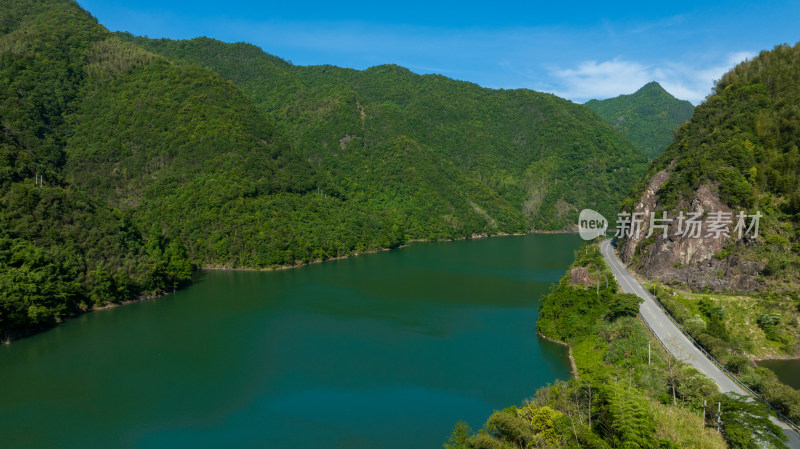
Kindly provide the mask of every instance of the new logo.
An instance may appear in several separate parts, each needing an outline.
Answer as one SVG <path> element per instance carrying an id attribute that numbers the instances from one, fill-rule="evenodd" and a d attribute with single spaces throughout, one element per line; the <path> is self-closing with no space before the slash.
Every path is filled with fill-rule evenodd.
<path id="1" fill-rule="evenodd" d="M 578 228 L 580 237 L 585 240 L 590 240 L 605 234 L 608 227 L 608 222 L 602 214 L 590 209 L 584 209 L 579 213 Z"/>

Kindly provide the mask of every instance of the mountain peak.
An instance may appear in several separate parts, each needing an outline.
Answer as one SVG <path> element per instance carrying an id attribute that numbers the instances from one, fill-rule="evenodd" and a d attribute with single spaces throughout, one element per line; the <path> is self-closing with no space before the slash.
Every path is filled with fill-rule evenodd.
<path id="1" fill-rule="evenodd" d="M 640 88 L 633 94 L 648 93 L 666 93 L 671 96 L 657 81 L 651 81 Z"/>
<path id="2" fill-rule="evenodd" d="M 651 81 L 643 86 L 634 93 L 603 100 L 591 100 L 585 105 L 593 110 L 639 148 L 650 158 L 656 158 L 673 139 L 673 130 L 692 116 L 694 109 L 690 102 L 677 99 L 668 92 L 656 81 Z"/>

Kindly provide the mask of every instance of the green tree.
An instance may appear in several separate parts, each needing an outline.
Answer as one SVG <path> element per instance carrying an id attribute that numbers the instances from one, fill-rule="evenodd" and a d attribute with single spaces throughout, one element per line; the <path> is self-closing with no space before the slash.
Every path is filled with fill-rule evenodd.
<path id="1" fill-rule="evenodd" d="M 599 416 L 597 422 L 597 428 L 607 441 L 614 446 L 630 448 L 652 448 L 655 444 L 654 438 L 655 424 L 646 404 L 639 393 L 632 389 L 611 384 L 601 388 L 598 397 Z"/>
<path id="2" fill-rule="evenodd" d="M 472 430 L 466 422 L 462 421 L 458 421 L 455 426 L 448 442 L 443 445 L 445 449 L 469 449 L 468 440 L 472 431 Z"/>
<path id="3" fill-rule="evenodd" d="M 638 316 L 640 304 L 644 301 L 639 296 L 627 293 L 617 293 L 612 301 L 611 301 L 608 314 L 606 315 L 609 320 L 613 321 L 621 317 Z"/>

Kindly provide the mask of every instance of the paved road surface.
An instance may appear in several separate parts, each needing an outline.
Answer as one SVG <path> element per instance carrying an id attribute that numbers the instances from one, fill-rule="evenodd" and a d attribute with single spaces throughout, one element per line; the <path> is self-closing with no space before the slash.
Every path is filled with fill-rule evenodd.
<path id="1" fill-rule="evenodd" d="M 601 243 L 601 251 L 606 262 L 610 267 L 617 281 L 624 292 L 635 294 L 644 299 L 640 309 L 640 314 L 669 352 L 678 359 L 690 364 L 715 382 L 723 393 L 732 392 L 745 395 L 749 394 L 729 377 L 703 354 L 680 330 L 647 292 L 621 263 L 610 244 L 610 240 L 606 240 Z M 788 446 L 794 449 L 800 449 L 800 435 L 783 422 L 775 419 L 790 440 Z"/>

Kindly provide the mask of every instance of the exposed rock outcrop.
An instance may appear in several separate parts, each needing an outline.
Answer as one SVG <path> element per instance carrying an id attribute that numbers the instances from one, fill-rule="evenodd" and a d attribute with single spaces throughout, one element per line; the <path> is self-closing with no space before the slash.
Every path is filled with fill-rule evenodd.
<path id="1" fill-rule="evenodd" d="M 633 212 L 642 213 L 642 225 L 639 232 L 620 241 L 620 254 L 623 261 L 645 277 L 668 283 L 679 282 L 694 290 L 709 289 L 716 291 L 748 292 L 761 289 L 763 285 L 756 275 L 764 268 L 760 262 L 748 261 L 734 254 L 725 256 L 720 254 L 726 244 L 732 242 L 736 236 L 709 236 L 705 225 L 699 237 L 681 234 L 677 217 L 682 210 L 684 214 L 699 213 L 707 221 L 709 213 L 716 212 L 731 213 L 734 221 L 728 226 L 732 235 L 736 223 L 735 212 L 722 203 L 711 185 L 704 184 L 699 187 L 690 201 L 680 201 L 674 210 L 667 211 L 670 221 L 665 237 L 663 229 L 654 228 L 652 236 L 648 236 L 651 213 L 655 212 L 658 219 L 662 216 L 658 208 L 659 191 L 669 176 L 673 165 L 653 176 Z"/>
<path id="2" fill-rule="evenodd" d="M 651 212 L 655 212 L 659 191 L 664 182 L 668 179 L 672 164 L 668 168 L 654 175 L 651 179 L 641 198 L 637 203 L 634 210 L 629 212 L 639 212 L 643 213 L 645 217 L 649 217 Z M 636 247 L 641 241 L 645 239 L 647 229 L 643 232 L 639 232 L 625 239 L 620 249 L 620 256 L 623 262 L 630 263 Z"/>
<path id="3" fill-rule="evenodd" d="M 575 267 L 570 270 L 569 277 L 569 284 L 574 285 L 592 286 L 596 283 L 592 279 L 590 273 L 588 269 L 584 267 Z"/>

